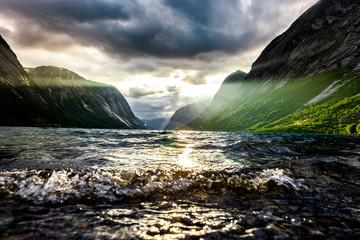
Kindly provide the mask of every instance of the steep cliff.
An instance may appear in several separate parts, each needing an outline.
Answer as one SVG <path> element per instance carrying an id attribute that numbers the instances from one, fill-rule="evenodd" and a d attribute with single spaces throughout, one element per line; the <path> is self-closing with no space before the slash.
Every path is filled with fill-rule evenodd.
<path id="1" fill-rule="evenodd" d="M 193 122 L 188 125 L 193 129 L 237 131 L 278 131 L 295 132 L 346 133 L 348 126 L 359 124 L 360 120 L 360 41 L 360 2 L 356 0 L 321 0 L 307 11 L 294 22 L 287 31 L 272 41 L 265 49 L 254 63 L 250 72 L 239 85 L 238 90 L 231 100 L 214 113 L 209 114 L 204 118 Z"/>

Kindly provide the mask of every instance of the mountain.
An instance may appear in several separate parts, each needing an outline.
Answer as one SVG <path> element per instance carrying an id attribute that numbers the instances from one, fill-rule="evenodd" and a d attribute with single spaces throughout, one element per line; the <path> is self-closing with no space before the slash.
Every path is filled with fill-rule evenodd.
<path id="1" fill-rule="evenodd" d="M 75 73 L 66 69 L 50 66 L 42 66 L 32 69 L 27 69 L 32 81 L 32 85 L 36 85 L 40 90 L 40 94 L 47 104 L 46 108 L 59 118 L 58 119 L 67 125 L 74 125 L 84 127 L 117 128 L 139 128 L 139 124 L 131 110 L 127 102 L 123 96 L 115 87 L 97 82 L 87 80 Z"/>
<path id="2" fill-rule="evenodd" d="M 331 133 L 352 133 L 360 121 L 360 2 L 356 0 L 321 0 L 307 11 L 294 22 L 287 31 L 273 40 L 264 50 L 252 66 L 251 70 L 242 81 L 238 82 L 237 93 L 233 95 L 231 100 L 214 112 L 202 114 L 204 118 L 195 120 L 187 126 L 193 129 L 206 130 L 241 131 L 265 131 Z"/>
<path id="3" fill-rule="evenodd" d="M 146 124 L 145 125 L 147 129 L 156 130 L 163 130 L 166 126 L 169 120 L 168 118 L 158 118 L 156 119 L 142 119 L 142 122 Z"/>
<path id="4" fill-rule="evenodd" d="M 226 77 L 221 86 L 219 90 L 214 97 L 211 102 L 206 108 L 202 111 L 192 120 L 184 125 L 191 123 L 192 126 L 196 126 L 197 124 L 201 123 L 203 119 L 205 119 L 213 114 L 217 111 L 223 106 L 225 105 L 231 100 L 235 98 L 238 92 L 238 88 L 239 88 L 241 83 L 244 79 L 246 75 L 244 71 L 237 70 Z M 187 129 L 187 130 L 191 129 L 188 124 L 187 126 L 181 127 L 181 129 Z"/>
<path id="5" fill-rule="evenodd" d="M 127 102 L 120 92 L 114 87 L 104 84 L 87 80 L 75 73 L 63 68 L 43 66 L 32 69 L 24 69 L 19 62 L 11 49 L 4 39 L 0 36 L 0 91 L 1 95 L 0 106 L 0 115 L 1 113 L 0 125 L 15 126 L 45 126 L 68 127 L 107 128 L 143 128 L 132 112 Z"/>
<path id="6" fill-rule="evenodd" d="M 167 130 L 171 130 L 178 129 L 185 126 L 186 125 L 191 122 L 198 117 L 200 113 L 204 111 L 206 107 L 210 104 L 210 100 L 204 100 L 204 101 L 193 103 L 185 106 L 177 110 L 171 118 L 170 121 L 165 128 Z"/>

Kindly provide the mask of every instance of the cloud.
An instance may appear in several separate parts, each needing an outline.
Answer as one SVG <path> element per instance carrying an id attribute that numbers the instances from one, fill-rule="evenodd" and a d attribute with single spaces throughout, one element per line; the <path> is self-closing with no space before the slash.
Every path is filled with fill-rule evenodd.
<path id="1" fill-rule="evenodd" d="M 191 75 L 186 75 L 183 79 L 182 77 L 182 81 L 188 83 L 192 85 L 202 85 L 207 83 L 206 79 L 204 78 L 203 74 L 199 74 L 199 73 L 193 76 Z"/>
<path id="2" fill-rule="evenodd" d="M 171 93 L 177 94 L 181 92 L 181 88 L 177 86 L 168 86 L 167 85 L 166 90 Z"/>
<path id="3" fill-rule="evenodd" d="M 134 111 L 137 117 L 141 119 L 151 119 L 163 117 L 168 119 L 173 113 L 175 111 L 181 107 L 189 103 L 194 100 L 185 99 L 181 94 L 181 87 L 174 85 L 171 86 L 166 86 L 165 90 L 158 94 L 152 94 L 144 96 L 141 98 L 128 98 L 129 103 Z"/>
<path id="4" fill-rule="evenodd" d="M 16 19 L 16 38 L 22 45 L 30 47 L 35 46 L 39 47 L 44 41 L 48 47 L 65 48 L 72 44 L 90 45 L 106 51 L 108 54 L 121 56 L 125 58 L 148 56 L 154 56 L 162 58 L 192 58 L 204 53 L 217 52 L 232 54 L 257 46 L 268 40 L 268 35 L 289 24 L 282 19 L 273 17 L 281 13 L 281 8 L 296 8 L 296 2 L 288 0 L 279 0 L 267 1 L 253 0 L 251 4 L 246 7 L 241 0 L 204 0 L 200 1 L 186 0 L 155 0 L 150 2 L 146 0 L 120 1 L 100 0 L 8 0 L 0 0 L 1 13 Z M 277 24 L 267 24 L 268 21 L 272 21 L 277 19 Z M 264 25 L 267 29 L 261 29 Z"/>
<path id="5" fill-rule="evenodd" d="M 138 99 L 139 98 L 150 95 L 158 94 L 164 92 L 161 90 L 153 90 L 144 88 L 136 87 L 130 87 L 128 91 L 124 93 L 125 96 Z"/>

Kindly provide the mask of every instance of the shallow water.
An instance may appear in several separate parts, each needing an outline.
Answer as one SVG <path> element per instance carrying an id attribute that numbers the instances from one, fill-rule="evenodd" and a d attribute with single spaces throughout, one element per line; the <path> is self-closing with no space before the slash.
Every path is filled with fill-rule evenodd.
<path id="1" fill-rule="evenodd" d="M 0 237 L 6 239 L 200 239 L 360 239 L 360 136 L 244 133 L 155 131 L 134 130 L 68 129 L 17 128 L 2 127 L 0 133 Z"/>

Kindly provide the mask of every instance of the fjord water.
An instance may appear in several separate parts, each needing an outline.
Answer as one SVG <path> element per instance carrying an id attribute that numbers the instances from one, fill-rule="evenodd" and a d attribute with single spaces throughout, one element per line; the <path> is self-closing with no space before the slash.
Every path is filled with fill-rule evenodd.
<path id="1" fill-rule="evenodd" d="M 359 136 L 290 134 L 206 132 L 85 129 L 17 128 L 1 127 L 0 132 L 0 238 L 25 239 L 241 239 L 360 239 L 360 140 Z"/>

